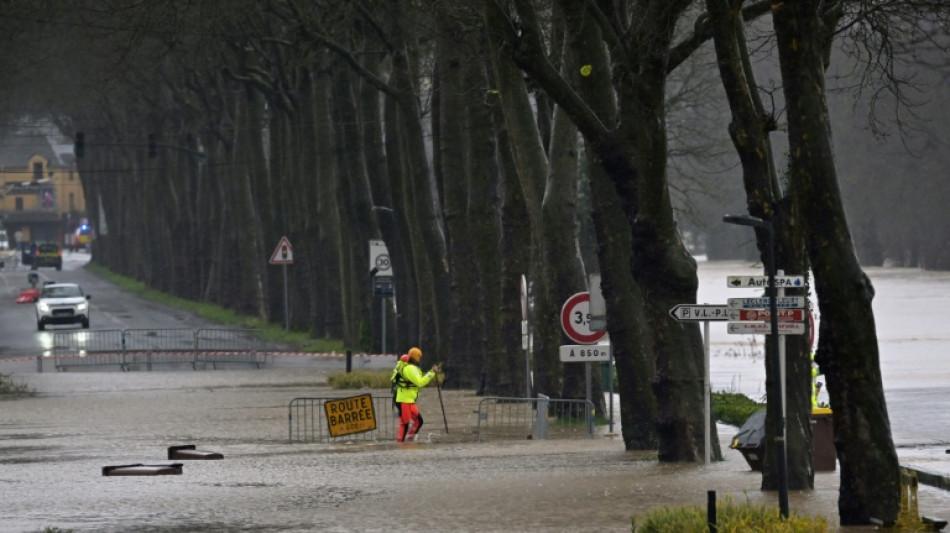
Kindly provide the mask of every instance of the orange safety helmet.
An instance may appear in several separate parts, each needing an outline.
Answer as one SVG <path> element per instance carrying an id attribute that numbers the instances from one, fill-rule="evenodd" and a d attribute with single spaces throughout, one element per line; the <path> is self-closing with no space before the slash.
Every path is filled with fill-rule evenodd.
<path id="1" fill-rule="evenodd" d="M 413 347 L 409 350 L 408 355 L 414 362 L 418 363 L 422 356 L 422 352 L 418 347 Z"/>
<path id="2" fill-rule="evenodd" d="M 409 362 L 410 358 L 408 354 L 405 354 L 401 356 L 399 360 L 402 362 Z"/>

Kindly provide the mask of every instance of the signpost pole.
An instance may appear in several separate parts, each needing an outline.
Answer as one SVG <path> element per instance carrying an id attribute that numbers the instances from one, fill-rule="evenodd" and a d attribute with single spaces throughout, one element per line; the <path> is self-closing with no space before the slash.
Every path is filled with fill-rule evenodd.
<path id="1" fill-rule="evenodd" d="M 287 265 L 286 262 L 283 266 L 284 301 L 284 315 L 285 331 L 289 331 L 289 297 L 288 280 Z"/>
<path id="2" fill-rule="evenodd" d="M 614 381 L 613 377 L 614 367 L 614 360 L 611 352 L 611 356 L 608 362 L 608 372 L 609 394 L 610 401 L 609 408 L 609 432 L 612 434 L 614 430 L 614 422 L 613 424 L 614 416 Z"/>
<path id="3" fill-rule="evenodd" d="M 525 352 L 526 384 L 526 398 L 531 398 L 531 375 L 530 352 L 530 338 L 528 322 L 527 320 L 522 320 L 523 340 L 523 347 Z"/>
<path id="4" fill-rule="evenodd" d="M 778 464 L 779 499 L 780 513 L 783 518 L 787 518 L 789 514 L 788 489 L 787 456 L 785 433 L 784 380 L 784 369 L 779 354 L 779 334 L 777 304 L 776 272 L 777 266 L 775 256 L 775 237 L 773 223 L 757 217 L 746 215 L 724 215 L 723 220 L 727 223 L 755 227 L 762 229 L 768 234 L 768 289 L 771 335 L 768 340 L 773 356 L 773 376 L 781 380 L 779 397 L 778 416 L 775 422 L 775 431 L 776 457 Z"/>
<path id="5" fill-rule="evenodd" d="M 704 456 L 705 464 L 709 465 L 711 461 L 711 417 L 710 384 L 710 330 L 709 321 L 704 321 L 704 326 L 703 330 L 704 336 L 703 342 L 704 350 L 704 385 L 703 389 L 704 397 Z"/>
<path id="6" fill-rule="evenodd" d="M 786 375 L 787 371 L 786 350 L 786 339 L 784 335 L 780 335 L 778 343 L 778 357 L 780 370 L 781 402 L 781 406 L 782 410 L 781 415 L 783 422 L 783 428 L 785 427 L 787 418 L 786 415 L 787 407 L 787 390 Z M 776 287 L 776 298 L 783 298 L 785 291 L 784 287 Z M 784 276 L 783 270 L 777 270 L 777 276 Z"/>
<path id="7" fill-rule="evenodd" d="M 526 385 L 526 389 L 525 398 L 531 398 L 531 377 L 530 354 L 530 343 L 528 313 L 528 290 L 525 276 L 521 274 L 520 287 L 520 298 L 522 317 L 521 325 L 522 341 L 522 347 L 525 353 Z"/>
<path id="8" fill-rule="evenodd" d="M 290 243 L 285 235 L 280 240 L 269 260 L 270 265 L 283 265 L 284 305 L 284 326 L 286 331 L 289 331 L 289 295 L 287 266 L 293 263 L 293 251 Z"/>
<path id="9" fill-rule="evenodd" d="M 589 362 L 585 362 L 585 374 L 586 396 L 587 402 L 592 402 L 592 385 L 591 366 L 593 363 Z M 589 403 L 585 404 L 586 418 L 588 425 L 588 432 L 593 428 L 593 420 L 590 412 L 589 411 Z"/>

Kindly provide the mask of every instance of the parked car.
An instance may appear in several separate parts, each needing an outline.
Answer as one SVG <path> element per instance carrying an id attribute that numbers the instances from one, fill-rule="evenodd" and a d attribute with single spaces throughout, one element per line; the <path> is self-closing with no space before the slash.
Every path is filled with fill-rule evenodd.
<path id="1" fill-rule="evenodd" d="M 58 270 L 62 270 L 62 248 L 58 243 L 52 242 L 42 242 L 37 244 L 35 252 L 32 255 L 30 263 L 32 271 L 41 267 L 54 267 Z"/>
<path id="2" fill-rule="evenodd" d="M 42 332 L 48 324 L 80 324 L 82 328 L 88 329 L 90 321 L 89 302 L 91 296 L 84 293 L 79 285 L 71 283 L 51 283 L 43 286 L 35 305 L 36 311 L 37 329 Z"/>

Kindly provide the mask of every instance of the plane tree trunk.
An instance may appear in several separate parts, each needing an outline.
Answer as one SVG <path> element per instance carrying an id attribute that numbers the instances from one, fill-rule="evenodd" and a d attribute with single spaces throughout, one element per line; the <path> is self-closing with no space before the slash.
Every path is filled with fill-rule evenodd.
<path id="1" fill-rule="evenodd" d="M 791 190 L 798 199 L 808 254 L 811 259 L 821 319 L 817 361 L 826 378 L 835 429 L 835 445 L 841 468 L 839 499 L 839 516 L 842 526 L 870 524 L 873 518 L 892 523 L 897 518 L 900 498 L 900 469 L 890 430 L 882 381 L 872 302 L 874 291 L 869 279 L 859 266 L 841 198 L 836 169 L 824 83 L 826 48 L 836 20 L 832 14 L 825 14 L 819 0 L 777 3 L 773 11 L 787 106 L 790 153 Z"/>

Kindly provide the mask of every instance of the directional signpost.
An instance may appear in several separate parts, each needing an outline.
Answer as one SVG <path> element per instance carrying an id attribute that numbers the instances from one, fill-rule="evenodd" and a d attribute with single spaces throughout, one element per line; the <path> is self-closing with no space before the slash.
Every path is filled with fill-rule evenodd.
<path id="1" fill-rule="evenodd" d="M 739 310 L 720 305 L 714 305 L 676 304 L 670 311 L 670 316 L 679 321 L 720 321 L 737 320 L 739 316 Z"/>
<path id="2" fill-rule="evenodd" d="M 746 305 L 754 303 L 742 298 L 736 304 L 741 308 L 740 319 L 753 321 L 731 322 L 727 326 L 729 334 L 768 334 L 773 336 L 769 341 L 777 353 L 780 390 L 779 408 L 780 422 L 776 430 L 776 440 L 779 446 L 780 508 L 782 517 L 788 517 L 787 484 L 787 458 L 784 440 L 786 421 L 786 356 L 785 335 L 800 335 L 805 332 L 804 313 L 800 308 L 804 302 L 793 301 L 785 295 L 785 288 L 805 288 L 804 276 L 786 276 L 782 270 L 775 270 L 774 237 L 769 224 L 770 237 L 773 241 L 770 245 L 770 259 L 772 266 L 769 277 L 759 276 L 727 276 L 727 286 L 731 288 L 767 288 L 769 297 L 763 299 L 769 310 L 758 311 L 749 311 Z M 780 300 L 784 304 L 783 309 L 778 308 Z"/>
<path id="3" fill-rule="evenodd" d="M 726 305 L 694 304 L 678 304 L 671 308 L 669 313 L 672 318 L 681 322 L 704 322 L 705 394 L 709 396 L 709 321 L 728 321 L 727 330 L 729 334 L 771 334 L 772 329 L 770 308 L 773 303 L 771 299 L 766 297 L 754 298 L 729 298 Z M 784 370 L 784 335 L 799 335 L 804 333 L 806 328 L 804 323 L 806 298 L 802 296 L 784 297 L 784 288 L 805 288 L 805 280 L 803 276 L 785 276 L 780 273 L 775 278 L 776 299 L 774 303 L 780 341 L 779 354 L 782 361 L 781 365 Z M 727 286 L 731 288 L 769 288 L 769 276 L 727 276 Z M 706 464 L 710 462 L 709 451 L 710 445 L 709 408 L 707 404 L 705 413 L 706 425 Z"/>
<path id="4" fill-rule="evenodd" d="M 727 327 L 729 334 L 771 334 L 771 326 L 769 322 L 730 322 Z M 779 335 L 787 335 L 791 334 L 798 335 L 805 333 L 805 324 L 802 322 L 780 322 L 778 325 L 778 331 Z"/>
<path id="5" fill-rule="evenodd" d="M 767 276 L 727 276 L 727 286 L 731 288 L 767 288 L 769 285 Z M 803 288 L 805 285 L 804 276 L 775 276 L 775 282 L 776 288 Z"/>
<path id="6" fill-rule="evenodd" d="M 727 306 L 732 308 L 741 309 L 757 309 L 768 308 L 770 304 L 769 298 L 765 297 L 759 297 L 757 298 L 731 298 L 727 299 Z M 801 296 L 792 296 L 790 297 L 782 297 L 776 298 L 776 307 L 781 308 L 805 308 L 805 297 Z"/>
<path id="7" fill-rule="evenodd" d="M 738 310 L 721 305 L 676 304 L 669 312 L 670 316 L 679 322 L 703 322 L 704 370 L 704 448 L 705 464 L 710 464 L 711 432 L 710 420 L 711 416 L 711 407 L 709 402 L 710 388 L 709 370 L 710 366 L 709 341 L 709 322 L 734 320 L 738 314 Z"/>
<path id="8" fill-rule="evenodd" d="M 743 321 L 759 321 L 768 322 L 771 318 L 771 312 L 767 309 L 742 309 L 733 311 L 738 311 L 738 320 Z M 804 319 L 804 309 L 777 309 L 777 320 L 780 322 L 802 322 Z"/>

